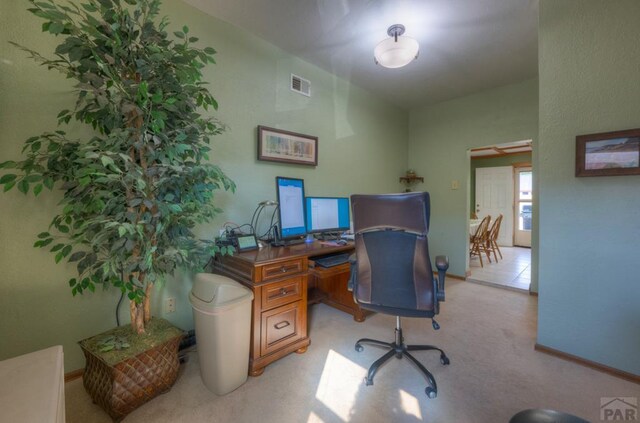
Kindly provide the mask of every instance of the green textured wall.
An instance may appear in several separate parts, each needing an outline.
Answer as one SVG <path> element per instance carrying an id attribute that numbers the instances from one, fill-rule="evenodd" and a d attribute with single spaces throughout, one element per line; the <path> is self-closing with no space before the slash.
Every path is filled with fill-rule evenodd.
<path id="1" fill-rule="evenodd" d="M 538 343 L 619 369 L 640 375 L 640 274 L 638 265 L 640 249 L 640 176 L 575 178 L 575 135 L 595 133 L 640 127 L 640 25 L 640 2 L 633 0 L 602 1 L 598 0 L 540 0 L 539 27 L 540 133 L 538 160 L 534 164 L 539 176 L 540 227 Z"/>
<path id="2" fill-rule="evenodd" d="M 470 178 L 470 199 L 469 210 L 471 214 L 475 209 L 475 170 L 478 168 L 494 167 L 507 166 L 511 166 L 518 163 L 532 163 L 532 153 L 523 153 L 521 154 L 516 154 L 499 157 L 471 159 Z"/>
<path id="3" fill-rule="evenodd" d="M 349 195 L 353 193 L 396 192 L 402 190 L 397 177 L 406 171 L 408 128 L 408 113 L 379 100 L 367 92 L 284 52 L 244 31 L 205 15 L 182 2 L 166 1 L 162 11 L 171 18 L 171 28 L 180 28 L 184 23 L 206 44 L 218 49 L 217 64 L 206 69 L 205 74 L 220 105 L 218 117 L 230 127 L 229 131 L 215 140 L 213 157 L 237 184 L 237 194 L 220 194 L 216 201 L 226 212 L 213 223 L 200 229 L 201 236 L 213 237 L 225 221 L 246 223 L 260 200 L 275 199 L 275 175 L 304 177 L 308 195 Z M 115 290 L 73 299 L 65 281 L 74 273 L 71 266 L 55 265 L 52 255 L 32 247 L 36 234 L 47 228 L 58 199 L 57 195 L 45 192 L 36 200 L 16 192 L 0 195 L 0 289 L 0 359 L 58 344 L 64 345 L 66 371 L 82 368 L 84 364 L 76 341 L 115 326 L 114 311 L 118 296 Z M 0 5 L 0 160 L 19 158 L 22 143 L 27 137 L 55 127 L 57 112 L 73 105 L 71 85 L 63 76 L 39 67 L 6 42 L 17 41 L 47 54 L 56 47 L 56 39 L 40 32 L 42 22 L 26 11 L 27 1 L 3 0 Z M 256 161 L 256 126 L 260 124 L 319 136 L 319 164 L 317 168 Z M 157 289 L 154 298 L 155 315 L 162 315 L 162 299 L 171 296 L 177 298 L 177 313 L 164 316 L 186 330 L 194 327 L 187 296 L 191 286 L 189 274 L 171 280 Z M 308 98 L 289 91 L 289 73 L 294 73 L 312 81 L 312 97 Z M 126 305 L 121 311 L 122 320 L 128 321 Z"/>
<path id="4" fill-rule="evenodd" d="M 467 266 L 468 225 L 470 178 L 470 162 L 468 150 L 472 148 L 515 141 L 533 139 L 535 149 L 538 127 L 538 82 L 536 78 L 521 83 L 505 86 L 410 112 L 409 137 L 409 166 L 426 179 L 423 188 L 431 193 L 432 208 L 430 236 L 430 251 L 434 254 L 448 254 L 451 262 L 450 273 L 464 277 Z M 460 190 L 451 190 L 451 180 L 460 180 Z M 535 278 L 532 270 L 532 285 Z"/>

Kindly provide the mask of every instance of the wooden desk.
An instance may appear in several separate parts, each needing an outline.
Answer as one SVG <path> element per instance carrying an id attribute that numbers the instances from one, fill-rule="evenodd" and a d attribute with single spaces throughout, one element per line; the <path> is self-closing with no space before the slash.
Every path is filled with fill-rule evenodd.
<path id="1" fill-rule="evenodd" d="M 328 245 L 316 242 L 283 247 L 268 247 L 258 250 L 234 254 L 233 256 L 217 256 L 214 262 L 214 272 L 230 277 L 251 289 L 253 293 L 251 338 L 249 372 L 250 376 L 260 376 L 266 366 L 292 352 L 304 353 L 310 343 L 307 328 L 307 303 L 323 302 L 353 315 L 356 321 L 363 321 L 365 314 L 354 302 L 351 293 L 347 289 L 349 274 L 349 263 L 327 269 L 314 266 L 313 257 L 334 253 L 344 252 L 351 253 L 354 249 L 353 242 L 343 246 Z M 310 286 L 311 297 L 307 295 Z"/>

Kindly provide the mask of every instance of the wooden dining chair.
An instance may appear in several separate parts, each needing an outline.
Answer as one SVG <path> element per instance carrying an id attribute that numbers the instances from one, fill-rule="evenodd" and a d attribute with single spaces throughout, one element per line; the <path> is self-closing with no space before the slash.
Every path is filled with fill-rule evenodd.
<path id="1" fill-rule="evenodd" d="M 482 253 L 486 254 L 488 261 L 491 262 L 490 253 L 487 247 L 489 240 L 488 238 L 489 234 L 489 224 L 492 217 L 488 215 L 483 218 L 481 222 L 477 228 L 474 235 L 470 238 L 470 256 L 478 255 L 480 262 L 482 268 L 483 266 Z"/>
<path id="2" fill-rule="evenodd" d="M 499 248 L 497 241 L 499 234 L 500 229 L 503 218 L 503 216 L 501 213 L 495 221 L 494 221 L 489 230 L 487 242 L 487 249 L 489 252 L 493 252 L 494 257 L 497 263 L 498 261 L 498 257 L 496 252 L 500 255 L 500 259 L 504 258 L 503 257 Z"/>

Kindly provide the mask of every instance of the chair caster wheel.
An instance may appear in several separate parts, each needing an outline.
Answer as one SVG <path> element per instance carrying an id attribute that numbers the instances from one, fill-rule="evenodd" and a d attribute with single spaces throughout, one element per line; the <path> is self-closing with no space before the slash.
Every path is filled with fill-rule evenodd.
<path id="1" fill-rule="evenodd" d="M 440 360 L 441 364 L 445 365 L 449 365 L 450 363 L 450 361 L 448 357 L 444 355 L 441 355 Z"/>
<path id="2" fill-rule="evenodd" d="M 363 347 L 361 344 L 356 344 L 355 346 L 355 350 L 358 352 L 362 352 L 364 348 Z"/>
<path id="3" fill-rule="evenodd" d="M 434 389 L 430 387 L 427 387 L 425 390 L 427 397 L 431 399 L 435 399 L 437 396 L 437 391 Z"/>
<path id="4" fill-rule="evenodd" d="M 364 380 L 365 385 L 368 386 L 373 385 L 373 380 L 372 380 L 367 377 L 365 377 Z"/>

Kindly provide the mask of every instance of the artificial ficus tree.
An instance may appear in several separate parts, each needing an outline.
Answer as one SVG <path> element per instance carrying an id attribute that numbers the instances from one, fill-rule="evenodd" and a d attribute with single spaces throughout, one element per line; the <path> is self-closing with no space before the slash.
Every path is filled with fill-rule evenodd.
<path id="1" fill-rule="evenodd" d="M 15 187 L 24 194 L 31 192 L 37 197 L 44 188 L 63 190 L 59 213 L 54 216 L 48 231 L 39 234 L 34 247 L 46 248 L 55 254 L 55 261 L 73 262 L 79 275 L 68 281 L 73 295 L 95 290 L 98 285 L 117 287 L 130 298 L 131 325 L 137 333 L 144 332 L 144 324 L 150 320 L 150 301 L 153 284 L 178 268 L 200 269 L 214 254 L 223 253 L 212 241 L 197 239 L 193 232 L 194 226 L 209 221 L 220 210 L 211 203 L 216 189 L 235 190 L 235 185 L 220 168 L 209 162 L 209 138 L 223 131 L 224 126 L 214 118 L 201 114 L 218 106 L 202 79 L 202 67 L 214 61 L 212 48 L 199 49 L 192 45 L 199 40 L 189 35 L 187 27 L 170 35 L 167 31 L 168 21 L 159 17 L 160 0 L 86 0 L 79 4 L 72 1 L 30 0 L 32 13 L 44 20 L 42 30 L 56 36 L 61 40 L 54 52 L 55 58 L 47 58 L 28 48 L 15 44 L 39 63 L 76 81 L 77 99 L 74 110 L 62 110 L 57 116 L 59 126 L 76 120 L 90 126 L 89 136 L 73 140 L 62 130 L 44 133 L 27 139 L 23 149 L 24 160 L 2 162 L 3 175 L 0 180 L 5 192 Z"/>

